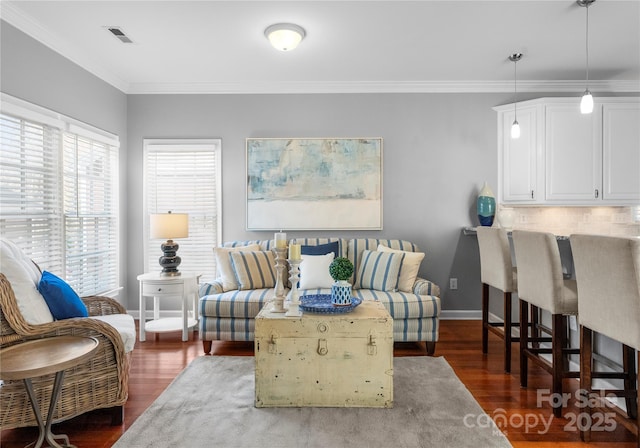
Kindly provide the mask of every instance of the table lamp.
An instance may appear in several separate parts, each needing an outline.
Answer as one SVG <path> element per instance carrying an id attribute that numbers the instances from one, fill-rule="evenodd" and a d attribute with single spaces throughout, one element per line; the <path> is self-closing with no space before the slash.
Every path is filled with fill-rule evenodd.
<path id="1" fill-rule="evenodd" d="M 177 252 L 179 245 L 172 240 L 175 238 L 184 238 L 188 237 L 188 215 L 181 213 L 169 213 L 153 214 L 150 215 L 150 237 L 153 239 L 166 239 L 168 240 L 160 245 L 164 255 L 159 258 L 159 263 L 162 268 L 161 276 L 178 276 L 180 273 L 177 268 L 181 262 L 181 258 L 177 256 Z"/>

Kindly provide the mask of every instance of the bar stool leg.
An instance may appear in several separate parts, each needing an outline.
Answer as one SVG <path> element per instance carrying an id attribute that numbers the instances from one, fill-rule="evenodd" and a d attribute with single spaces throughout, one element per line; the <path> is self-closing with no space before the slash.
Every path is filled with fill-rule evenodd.
<path id="1" fill-rule="evenodd" d="M 640 448 L 640 395 L 639 388 L 640 390 L 640 385 L 639 383 L 636 387 L 636 407 L 637 405 L 636 411 L 637 441 L 637 447 Z M 640 350 L 639 352 L 638 350 L 637 355 L 638 366 L 640 366 Z"/>
<path id="2" fill-rule="evenodd" d="M 552 314 L 552 393 L 557 397 L 562 395 L 562 390 L 563 372 L 565 369 L 565 356 L 563 356 L 563 349 L 565 349 L 567 337 L 566 332 L 565 317 L 561 314 Z M 553 409 L 554 416 L 558 417 L 562 417 L 562 406 L 563 400 L 556 400 L 557 404 Z"/>
<path id="3" fill-rule="evenodd" d="M 635 353 L 635 349 L 623 344 L 623 369 L 625 374 L 624 379 L 624 390 L 627 394 L 630 392 L 635 391 L 635 396 L 631 395 L 625 395 L 625 401 L 628 417 L 631 419 L 637 419 L 638 415 L 637 412 L 636 399 L 637 395 L 636 382 Z"/>
<path id="4" fill-rule="evenodd" d="M 581 325 L 580 328 L 580 383 L 582 402 L 588 404 L 591 393 L 592 375 L 591 376 L 592 362 L 592 331 L 588 328 Z M 591 430 L 590 426 L 581 428 L 581 440 L 585 442 L 590 442 L 591 436 Z M 591 407 L 587 406 L 581 410 L 582 413 L 586 413 L 588 417 L 586 421 L 591 422 Z"/>
<path id="5" fill-rule="evenodd" d="M 541 333 L 539 325 L 540 316 L 540 312 L 538 307 L 534 305 L 530 305 L 531 317 L 531 336 L 533 339 L 537 339 L 541 337 Z M 538 349 L 536 348 L 540 348 L 540 343 L 536 341 L 532 343 L 532 347 Z"/>
<path id="6" fill-rule="evenodd" d="M 505 373 L 510 373 L 511 369 L 512 327 L 512 295 L 510 292 L 506 292 L 503 294 L 504 306 L 504 367 Z"/>
<path id="7" fill-rule="evenodd" d="M 488 324 L 489 304 L 489 285 L 484 283 L 482 285 L 482 351 L 485 355 L 488 351 L 488 330 L 489 322 Z"/>
<path id="8" fill-rule="evenodd" d="M 526 388 L 528 380 L 528 360 L 525 352 L 528 347 L 529 337 L 528 312 L 528 303 L 521 299 L 519 299 L 520 313 L 519 312 L 520 328 L 520 339 L 519 349 L 520 371 L 520 386 Z"/>

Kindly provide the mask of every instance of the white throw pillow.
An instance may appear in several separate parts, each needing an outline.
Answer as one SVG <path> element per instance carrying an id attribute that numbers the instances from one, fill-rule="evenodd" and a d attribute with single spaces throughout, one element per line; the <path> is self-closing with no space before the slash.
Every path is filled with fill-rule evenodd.
<path id="1" fill-rule="evenodd" d="M 249 244 L 251 245 L 232 247 L 218 247 L 214 248 L 217 268 L 222 282 L 223 291 L 225 292 L 238 289 L 239 287 L 231 261 L 230 252 L 253 251 L 261 250 L 259 244 Z"/>
<path id="2" fill-rule="evenodd" d="M 53 322 L 53 317 L 43 297 L 37 289 L 37 284 L 40 278 L 40 274 L 33 262 L 14 244 L 6 240 L 2 240 L 0 247 L 0 271 L 6 276 L 10 283 L 15 295 L 18 307 L 25 321 L 30 324 L 35 325 Z"/>
<path id="3" fill-rule="evenodd" d="M 334 258 L 334 253 L 331 252 L 325 255 L 301 255 L 302 261 L 300 265 L 300 289 L 332 288 L 331 287 L 334 281 L 329 272 L 329 266 Z"/>
<path id="4" fill-rule="evenodd" d="M 426 253 L 404 251 L 390 248 L 379 243 L 377 251 L 384 252 L 403 253 L 405 256 L 401 266 L 398 284 L 398 290 L 406 292 L 411 292 L 419 271 L 420 265 Z"/>

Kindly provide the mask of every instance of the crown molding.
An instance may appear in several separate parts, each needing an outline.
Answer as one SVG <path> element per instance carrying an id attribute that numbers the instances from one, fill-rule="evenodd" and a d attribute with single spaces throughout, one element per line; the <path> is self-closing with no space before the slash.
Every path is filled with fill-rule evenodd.
<path id="1" fill-rule="evenodd" d="M 28 15 L 15 5 L 16 1 L 2 0 L 0 3 L 0 18 L 36 40 L 89 72 L 104 81 L 123 92 L 127 93 L 128 87 L 128 83 L 116 75 L 94 59 L 90 57 L 84 52 L 79 51 L 75 46 L 51 33 L 38 22 Z"/>
<path id="2" fill-rule="evenodd" d="M 292 81 L 204 82 L 170 83 L 129 83 L 67 41 L 53 34 L 15 5 L 15 0 L 0 0 L 0 18 L 109 84 L 126 94 L 304 94 L 377 93 L 513 93 L 513 84 L 512 80 L 502 81 L 463 80 L 457 81 Z M 523 80 L 518 82 L 518 93 L 563 93 L 572 92 L 581 93 L 585 87 L 584 80 L 551 80 L 539 81 Z M 640 93 L 640 80 L 591 80 L 588 87 L 595 93 L 601 92 L 614 93 Z"/>
<path id="3" fill-rule="evenodd" d="M 512 81 L 373 81 L 315 82 L 239 82 L 229 83 L 223 82 L 197 83 L 130 83 L 128 93 L 133 94 L 306 94 L 357 93 L 513 93 L 513 85 Z M 551 93 L 584 92 L 585 80 L 551 81 L 525 81 L 518 81 L 518 93 Z M 589 81 L 589 87 L 592 92 L 625 93 L 640 93 L 640 81 L 612 81 Z"/>

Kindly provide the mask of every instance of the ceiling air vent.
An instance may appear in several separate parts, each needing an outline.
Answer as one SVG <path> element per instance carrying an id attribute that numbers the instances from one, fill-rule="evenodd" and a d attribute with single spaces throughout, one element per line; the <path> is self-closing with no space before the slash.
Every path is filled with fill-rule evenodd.
<path id="1" fill-rule="evenodd" d="M 133 43 L 133 41 L 123 32 L 121 28 L 117 27 L 106 27 L 108 31 L 114 35 L 119 40 L 124 43 Z"/>

